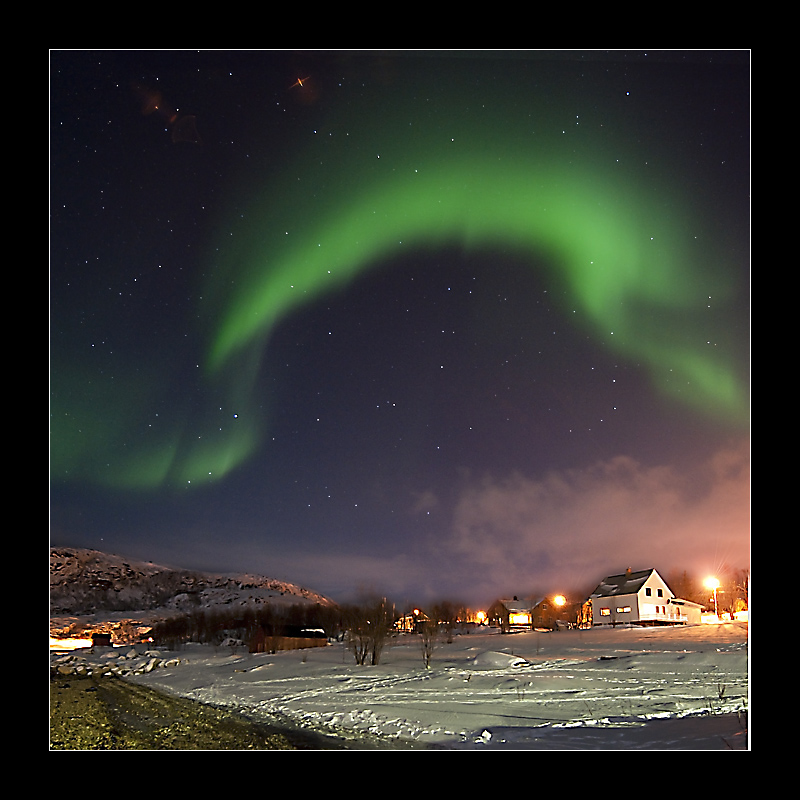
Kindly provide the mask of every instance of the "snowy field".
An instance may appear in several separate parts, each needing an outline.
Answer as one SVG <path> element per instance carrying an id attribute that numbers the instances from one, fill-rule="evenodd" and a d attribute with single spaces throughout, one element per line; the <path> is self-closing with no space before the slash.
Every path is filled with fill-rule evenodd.
<path id="1" fill-rule="evenodd" d="M 332 732 L 349 737 L 375 734 L 392 739 L 399 749 L 421 747 L 450 750 L 469 749 L 696 749 L 749 750 L 748 626 L 740 622 L 673 628 L 624 628 L 502 634 L 492 629 L 454 637 L 453 643 L 438 642 L 429 670 L 424 667 L 418 635 L 402 635 L 385 649 L 379 666 L 358 666 L 344 644 L 269 655 L 196 645 L 163 656 L 180 658 L 182 663 L 130 679 L 142 684 L 208 703 L 244 707 L 251 712 L 290 721 L 306 729 Z"/>

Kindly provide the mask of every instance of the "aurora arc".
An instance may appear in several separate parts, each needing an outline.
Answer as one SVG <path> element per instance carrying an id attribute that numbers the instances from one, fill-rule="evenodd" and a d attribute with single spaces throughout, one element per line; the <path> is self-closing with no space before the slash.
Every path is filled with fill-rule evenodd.
<path id="1" fill-rule="evenodd" d="M 246 176 L 255 199 L 236 203 L 235 224 L 216 223 L 219 247 L 209 249 L 210 264 L 202 288 L 201 330 L 205 343 L 204 370 L 195 387 L 204 400 L 191 406 L 177 403 L 163 429 L 140 436 L 139 410 L 170 385 L 170 376 L 152 375 L 130 392 L 109 390 L 109 397 L 81 396 L 64 408 L 54 400 L 51 460 L 54 476 L 135 489 L 198 486 L 223 478 L 254 454 L 270 424 L 256 389 L 264 352 L 277 325 L 294 312 L 330 296 L 396 256 L 454 246 L 484 256 L 489 266 L 494 253 L 512 254 L 553 275 L 565 317 L 619 357 L 645 366 L 656 388 L 694 411 L 741 426 L 747 424 L 748 403 L 740 352 L 728 325 L 737 297 L 721 240 L 730 231 L 725 222 L 707 221 L 711 211 L 664 172 L 617 163 L 606 145 L 530 135 L 530 121 L 496 115 L 483 126 L 465 119 L 457 142 L 442 134 L 440 121 L 460 112 L 442 110 L 439 122 L 408 136 L 381 137 L 404 117 L 397 107 L 392 121 L 381 115 L 349 137 L 317 137 L 277 174 L 270 165 L 269 177 Z M 221 408 L 238 412 L 235 423 L 218 427 L 215 414 Z M 330 129 L 341 133 L 346 122 L 333 118 Z M 98 404 L 106 411 L 98 421 Z"/>
<path id="2" fill-rule="evenodd" d="M 579 309 L 576 320 L 621 356 L 645 363 L 659 388 L 696 408 L 741 421 L 746 413 L 745 395 L 731 359 L 727 359 L 722 348 L 705 353 L 700 343 L 714 337 L 701 317 L 709 296 L 723 305 L 731 292 L 724 278 L 708 271 L 708 253 L 697 247 L 687 213 L 667 215 L 665 208 L 689 208 L 678 199 L 642 207 L 642 193 L 620 187 L 608 176 L 589 170 L 569 176 L 557 167 L 514 159 L 512 169 L 471 157 L 416 171 L 364 192 L 360 190 L 347 206 L 339 202 L 307 232 L 293 237 L 301 244 L 268 250 L 254 279 L 232 298 L 210 349 L 208 365 L 212 375 L 219 372 L 230 358 L 247 346 L 264 347 L 274 326 L 294 310 L 315 301 L 400 252 L 457 245 L 468 251 L 511 251 L 556 265 L 565 290 L 564 311 Z M 693 268 L 700 258 L 703 262 L 702 276 Z"/>

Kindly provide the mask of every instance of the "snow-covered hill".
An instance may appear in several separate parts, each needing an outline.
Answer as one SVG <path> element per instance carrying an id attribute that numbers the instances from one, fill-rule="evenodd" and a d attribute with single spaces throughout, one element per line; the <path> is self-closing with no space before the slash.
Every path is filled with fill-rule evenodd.
<path id="1" fill-rule="evenodd" d="M 181 613 L 237 606 L 290 605 L 307 603 L 328 606 L 333 604 L 331 600 L 306 588 L 260 575 L 244 574 L 215 574 L 180 569 L 138 561 L 94 550 L 66 547 L 51 547 L 50 552 L 50 583 L 51 629 L 64 627 L 70 619 L 91 617 L 95 620 L 129 618 L 145 622 Z"/>

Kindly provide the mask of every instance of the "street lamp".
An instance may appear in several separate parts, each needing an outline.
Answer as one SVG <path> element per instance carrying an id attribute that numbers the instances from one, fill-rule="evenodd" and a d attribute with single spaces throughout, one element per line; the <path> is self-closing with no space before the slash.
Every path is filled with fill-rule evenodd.
<path id="1" fill-rule="evenodd" d="M 714 605 L 715 611 L 715 616 L 719 617 L 718 613 L 717 600 L 717 591 L 720 584 L 719 580 L 713 577 L 710 577 L 705 580 L 704 585 L 708 588 L 713 590 Z"/>

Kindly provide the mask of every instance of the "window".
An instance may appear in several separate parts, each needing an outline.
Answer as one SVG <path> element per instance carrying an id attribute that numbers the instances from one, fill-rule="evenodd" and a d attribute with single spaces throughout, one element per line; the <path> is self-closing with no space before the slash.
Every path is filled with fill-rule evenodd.
<path id="1" fill-rule="evenodd" d="M 616 611 L 618 612 L 616 613 L 630 613 L 631 611 L 631 607 L 629 606 L 625 606 L 627 607 L 617 607 Z"/>
<path id="2" fill-rule="evenodd" d="M 645 593 L 647 597 L 651 596 L 652 592 L 652 590 L 650 587 L 646 587 L 645 589 Z"/>
<path id="3" fill-rule="evenodd" d="M 603 616 L 610 616 L 610 609 L 608 608 L 601 608 L 600 611 L 600 615 Z"/>
<path id="4" fill-rule="evenodd" d="M 658 597 L 663 597 L 663 589 L 659 588 L 657 591 Z"/>

